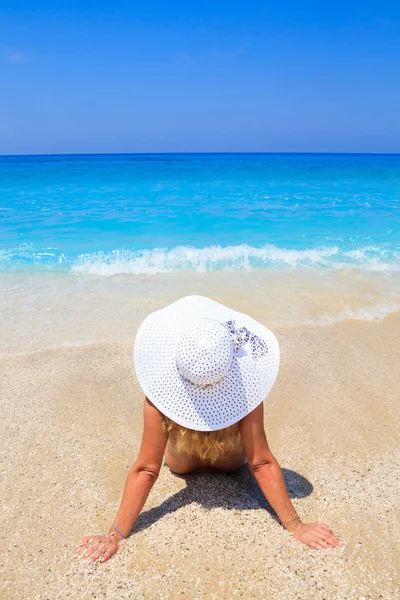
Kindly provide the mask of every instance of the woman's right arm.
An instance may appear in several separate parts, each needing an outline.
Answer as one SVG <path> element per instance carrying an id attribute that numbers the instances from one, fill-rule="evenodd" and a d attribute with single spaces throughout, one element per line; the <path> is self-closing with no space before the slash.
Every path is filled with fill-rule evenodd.
<path id="1" fill-rule="evenodd" d="M 120 531 L 124 537 L 128 537 L 138 517 L 159 474 L 169 434 L 163 430 L 161 413 L 152 403 L 145 399 L 144 408 L 144 428 L 141 446 L 139 454 L 127 477 L 120 506 L 113 522 L 117 530 L 111 527 L 107 535 L 103 536 L 90 536 L 82 540 L 81 546 L 75 556 L 80 556 L 92 562 L 99 559 L 104 562 L 110 558 L 118 550 L 119 542 L 124 538 L 117 532 Z"/>

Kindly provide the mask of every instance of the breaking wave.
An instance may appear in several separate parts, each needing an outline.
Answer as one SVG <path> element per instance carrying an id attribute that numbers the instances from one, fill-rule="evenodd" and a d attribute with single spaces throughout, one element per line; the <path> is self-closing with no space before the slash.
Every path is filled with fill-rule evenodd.
<path id="1" fill-rule="evenodd" d="M 370 247 L 349 251 L 342 251 L 336 246 L 302 250 L 280 248 L 273 245 L 266 245 L 259 248 L 246 245 L 236 246 L 210 246 L 201 249 L 187 246 L 179 246 L 172 249 L 159 249 L 135 251 L 118 250 L 108 253 L 98 253 L 79 256 L 72 266 L 73 271 L 81 274 L 109 276 L 120 274 L 145 275 L 164 273 L 179 270 L 186 270 L 205 272 L 221 269 L 248 270 L 259 267 L 291 268 L 302 267 L 316 267 L 353 268 L 382 271 L 400 270 L 400 252 L 391 252 L 378 247 Z"/>
<path id="2" fill-rule="evenodd" d="M 282 248 L 269 244 L 259 247 L 244 244 L 235 246 L 222 246 L 218 245 L 199 248 L 188 246 L 178 246 L 171 249 L 157 248 L 149 250 L 138 250 L 118 249 L 108 252 L 101 251 L 72 257 L 62 253 L 53 248 L 35 248 L 28 245 L 0 251 L 0 271 L 25 270 L 61 270 L 83 275 L 111 276 L 120 274 L 135 275 L 150 275 L 181 270 L 207 272 L 221 269 L 246 270 L 263 267 L 284 268 L 316 267 L 341 269 L 352 268 L 370 271 L 400 271 L 400 248 L 384 246 L 369 246 L 348 250 L 335 245 L 311 249 L 294 249 Z"/>

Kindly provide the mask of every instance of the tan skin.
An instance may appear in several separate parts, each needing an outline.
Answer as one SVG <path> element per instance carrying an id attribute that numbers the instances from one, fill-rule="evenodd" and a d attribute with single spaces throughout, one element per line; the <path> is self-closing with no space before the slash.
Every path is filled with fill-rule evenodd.
<path id="1" fill-rule="evenodd" d="M 281 521 L 285 522 L 295 516 L 295 510 L 288 494 L 281 468 L 269 448 L 264 428 L 263 404 L 262 403 L 238 423 L 238 430 L 240 437 L 237 448 L 232 454 L 218 460 L 212 464 L 206 460 L 181 454 L 176 451 L 162 425 L 162 413 L 146 398 L 144 408 L 144 432 L 138 457 L 128 474 L 120 506 L 113 524 L 127 537 L 130 533 L 160 472 L 164 455 L 167 464 L 173 473 L 186 474 L 203 471 L 224 473 L 234 471 L 242 466 L 247 455 L 249 467 L 265 496 Z M 107 535 L 89 536 L 83 539 L 79 549 L 74 556 L 93 562 L 106 562 L 118 551 L 122 537 L 111 527 Z M 298 541 L 315 549 L 330 548 L 341 544 L 341 540 L 335 536 L 329 526 L 323 523 L 304 523 L 296 521 L 286 527 Z"/>

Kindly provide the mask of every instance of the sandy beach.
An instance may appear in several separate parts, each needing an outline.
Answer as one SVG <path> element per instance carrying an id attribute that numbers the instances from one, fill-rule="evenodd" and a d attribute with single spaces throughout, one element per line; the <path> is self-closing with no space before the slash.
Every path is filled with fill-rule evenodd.
<path id="1" fill-rule="evenodd" d="M 66 2 L 6 2 L 0 4 L 0 417 L 0 600 L 400 600 L 400 80 L 394 76 L 400 61 L 400 2 L 181 2 Z M 111 532 L 123 538 L 115 555 L 112 541 L 98 563 L 79 559 L 82 541 Z M 194 465 L 173 464 L 190 447 L 204 457 L 222 459 L 217 468 L 241 468 L 231 473 L 203 472 Z M 248 414 L 241 428 L 244 440 L 230 456 L 214 456 L 231 442 L 212 428 L 236 424 Z M 136 337 L 146 317 L 188 296 L 205 296 L 232 310 L 190 300 L 164 312 L 165 322 L 153 315 Z M 302 544 L 285 528 L 257 484 L 258 480 L 289 530 L 303 523 L 328 525 L 332 534 L 316 526 L 295 530 L 297 536 L 320 549 Z M 258 404 L 268 389 L 263 411 L 269 448 L 281 467 L 293 508 L 289 506 L 281 474 L 267 452 Z M 184 426 L 214 431 L 206 440 L 175 427 L 172 418 Z M 155 407 L 163 412 L 172 440 L 165 446 Z M 137 373 L 153 407 L 147 405 L 133 365 L 134 341 Z M 194 470 L 192 475 L 176 475 L 167 467 L 163 450 L 175 471 Z M 142 444 L 144 405 L 146 409 L 146 429 L 140 461 L 136 462 Z M 116 519 L 127 477 L 132 469 L 123 505 Z M 105 550 L 102 537 L 92 559 Z"/>
<path id="2" fill-rule="evenodd" d="M 270 445 L 281 465 L 294 504 L 304 521 L 325 521 L 344 542 L 341 548 L 317 551 L 301 545 L 276 522 L 246 466 L 231 476 L 203 474 L 176 478 L 165 465 L 129 540 L 124 542 L 118 554 L 106 564 L 87 566 L 70 558 L 84 535 L 105 533 L 117 509 L 127 472 L 134 460 L 140 443 L 143 398 L 133 373 L 132 344 L 103 344 L 50 350 L 1 358 L 2 542 L 0 597 L 4 600 L 64 599 L 179 598 L 348 599 L 399 599 L 400 557 L 400 522 L 398 503 L 400 490 L 399 413 L 400 315 L 396 312 L 380 322 L 345 321 L 327 326 L 282 326 L 274 330 L 281 344 L 282 358 L 278 380 L 266 403 L 266 430 Z"/>

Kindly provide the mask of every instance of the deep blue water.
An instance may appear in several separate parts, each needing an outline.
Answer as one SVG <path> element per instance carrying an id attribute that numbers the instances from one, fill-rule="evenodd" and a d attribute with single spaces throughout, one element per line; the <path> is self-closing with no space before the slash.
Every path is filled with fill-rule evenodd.
<path id="1" fill-rule="evenodd" d="M 203 270 L 225 267 L 241 268 L 252 266 L 354 266 L 366 269 L 398 270 L 400 255 L 400 155 L 208 154 L 182 154 L 0 157 L 0 271 L 57 269 L 100 274 L 125 273 L 142 273 L 189 268 Z"/>

